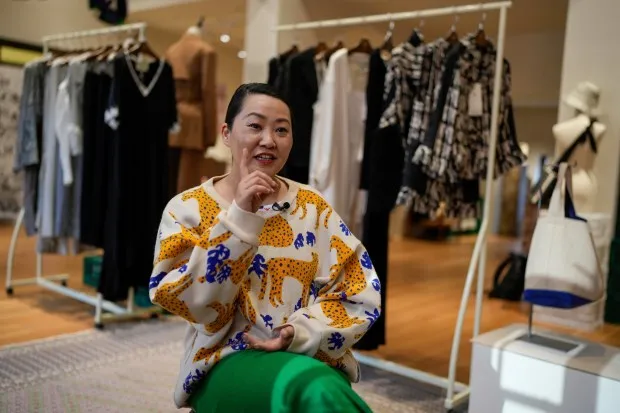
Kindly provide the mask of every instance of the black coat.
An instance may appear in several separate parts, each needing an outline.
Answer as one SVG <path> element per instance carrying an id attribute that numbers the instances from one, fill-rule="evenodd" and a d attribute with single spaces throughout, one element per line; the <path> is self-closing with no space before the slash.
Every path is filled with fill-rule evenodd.
<path id="1" fill-rule="evenodd" d="M 309 164 L 312 131 L 314 114 L 313 106 L 317 100 L 319 88 L 314 58 L 316 49 L 313 47 L 302 52 L 291 58 L 286 66 L 287 74 L 287 81 L 283 91 L 291 109 L 293 122 L 293 146 L 289 156 L 288 165 L 307 168 Z"/>

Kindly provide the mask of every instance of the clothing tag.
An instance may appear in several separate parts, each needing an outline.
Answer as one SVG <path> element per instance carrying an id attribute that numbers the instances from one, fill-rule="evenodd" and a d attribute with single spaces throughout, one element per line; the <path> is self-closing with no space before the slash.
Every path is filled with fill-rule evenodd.
<path id="1" fill-rule="evenodd" d="M 471 116 L 483 116 L 482 88 L 480 83 L 475 83 L 472 87 L 469 95 L 468 106 L 469 109 L 468 114 Z"/>
<path id="2" fill-rule="evenodd" d="M 136 66 L 136 70 L 139 72 L 144 73 L 148 71 L 150 63 L 148 59 L 143 54 L 139 54 L 137 59 Z"/>

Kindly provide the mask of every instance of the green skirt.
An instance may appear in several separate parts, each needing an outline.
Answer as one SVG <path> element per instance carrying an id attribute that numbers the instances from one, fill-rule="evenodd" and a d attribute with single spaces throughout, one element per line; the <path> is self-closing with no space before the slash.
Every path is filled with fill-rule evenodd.
<path id="1" fill-rule="evenodd" d="M 285 352 L 267 352 L 252 350 L 246 350 L 226 357 L 216 364 L 190 398 L 190 405 L 196 413 L 342 413 L 373 412 L 368 406 L 355 392 L 345 374 L 311 357 Z"/>

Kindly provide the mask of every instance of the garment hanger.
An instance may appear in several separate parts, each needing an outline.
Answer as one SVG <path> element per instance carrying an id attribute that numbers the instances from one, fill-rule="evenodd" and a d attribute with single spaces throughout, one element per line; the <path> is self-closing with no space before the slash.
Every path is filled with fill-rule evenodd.
<path id="1" fill-rule="evenodd" d="M 390 60 L 391 56 L 392 49 L 394 48 L 392 40 L 395 24 L 393 20 L 390 20 L 388 28 L 382 44 L 379 49 L 381 58 L 385 61 Z"/>
<path id="2" fill-rule="evenodd" d="M 290 48 L 279 56 L 281 58 L 279 59 L 285 60 L 289 57 L 294 54 L 296 54 L 299 52 L 299 48 L 297 42 L 294 42 Z"/>
<path id="3" fill-rule="evenodd" d="M 322 42 L 319 42 L 315 48 L 315 60 L 320 60 L 322 59 L 325 52 L 327 51 L 328 47 L 326 43 L 321 41 Z"/>
<path id="4" fill-rule="evenodd" d="M 459 18 L 458 14 L 454 13 L 454 21 L 452 25 L 449 33 L 445 40 L 449 42 L 451 44 L 453 44 L 459 41 L 459 37 L 457 32 L 456 30 L 456 26 L 458 22 Z"/>
<path id="5" fill-rule="evenodd" d="M 143 38 L 138 41 L 137 45 L 129 49 L 128 54 L 133 54 L 138 55 L 143 54 L 151 57 L 156 60 L 160 60 L 160 57 L 154 52 L 145 38 Z"/>
<path id="6" fill-rule="evenodd" d="M 412 45 L 416 47 L 423 43 L 424 37 L 421 32 L 421 30 L 424 25 L 424 20 L 422 19 L 419 24 L 414 30 L 408 40 L 408 42 Z"/>
<path id="7" fill-rule="evenodd" d="M 370 41 L 366 38 L 362 38 L 356 47 L 353 48 L 348 50 L 348 54 L 351 55 L 357 53 L 369 54 L 370 55 L 373 51 L 372 45 L 371 45 Z"/>
<path id="8" fill-rule="evenodd" d="M 330 48 L 327 49 L 323 54 L 323 60 L 327 63 L 328 63 L 330 58 L 336 51 L 345 47 L 345 46 L 342 40 L 338 39 L 334 45 Z"/>
<path id="9" fill-rule="evenodd" d="M 489 42 L 487 38 L 486 34 L 484 30 L 484 25 L 486 18 L 486 13 L 483 12 L 482 15 L 481 21 L 479 22 L 477 32 L 475 37 L 475 41 L 476 45 L 482 47 L 487 46 Z"/>

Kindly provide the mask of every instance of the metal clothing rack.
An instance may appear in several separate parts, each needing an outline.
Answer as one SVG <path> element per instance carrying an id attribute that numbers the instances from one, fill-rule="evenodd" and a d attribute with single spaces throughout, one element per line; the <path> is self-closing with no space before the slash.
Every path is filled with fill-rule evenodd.
<path id="1" fill-rule="evenodd" d="M 94 296 L 67 287 L 68 274 L 60 274 L 48 276 L 43 276 L 42 261 L 42 253 L 36 252 L 36 274 L 34 278 L 12 280 L 15 251 L 18 237 L 26 211 L 22 208 L 17 216 L 10 242 L 7 262 L 6 281 L 6 291 L 9 296 L 13 294 L 13 286 L 36 285 L 41 287 L 72 298 L 95 307 L 94 325 L 98 328 L 103 328 L 103 321 L 127 319 L 141 316 L 146 314 L 157 315 L 156 309 L 134 310 L 134 290 L 130 286 L 126 307 L 122 307 L 116 303 L 103 299 L 101 292 Z M 61 42 L 69 42 L 81 39 L 109 36 L 110 34 L 138 32 L 140 42 L 145 40 L 146 23 L 136 23 L 101 29 L 74 32 L 42 37 L 44 55 L 47 55 L 50 49 L 50 44 Z"/>
<path id="2" fill-rule="evenodd" d="M 492 207 L 492 197 L 498 130 L 500 95 L 504 54 L 504 48 L 507 14 L 508 8 L 512 7 L 512 1 L 493 2 L 415 11 L 382 14 L 348 18 L 280 25 L 275 28 L 276 31 L 288 31 L 347 26 L 450 15 L 458 15 L 468 13 L 478 13 L 493 10 L 499 10 L 499 23 L 496 50 L 496 60 L 492 104 L 492 115 L 484 201 L 482 221 L 471 258 L 463 291 L 452 343 L 448 378 L 439 377 L 429 373 L 413 369 L 391 362 L 365 355 L 356 353 L 356 357 L 361 363 L 446 389 L 447 393 L 444 405 L 449 411 L 468 400 L 470 391 L 467 385 L 456 382 L 456 369 L 464 320 L 472 285 L 476 276 L 476 267 L 478 271 L 473 337 L 479 335 L 482 310 L 483 286 L 487 255 L 487 239 L 489 227 L 489 218 Z"/>

